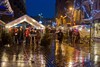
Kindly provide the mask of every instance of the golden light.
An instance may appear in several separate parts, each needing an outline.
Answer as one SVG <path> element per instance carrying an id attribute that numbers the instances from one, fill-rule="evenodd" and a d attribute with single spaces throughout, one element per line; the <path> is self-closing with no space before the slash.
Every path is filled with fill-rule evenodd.
<path id="1" fill-rule="evenodd" d="M 59 17 L 64 17 L 62 15 Z"/>
<path id="2" fill-rule="evenodd" d="M 61 16 L 63 15 L 59 16 L 62 18 L 66 18 L 68 16 Z"/>
<path id="3" fill-rule="evenodd" d="M 72 6 L 71 8 L 70 6 L 69 10 L 73 10 Z"/>
<path id="4" fill-rule="evenodd" d="M 56 19 L 58 19 L 57 17 Z"/>
<path id="5" fill-rule="evenodd" d="M 65 19 L 67 16 L 64 16 Z"/>
<path id="6" fill-rule="evenodd" d="M 26 15 L 25 15 L 21 17 L 20 17 L 17 19 L 6 24 L 5 27 L 8 28 L 12 27 L 24 22 L 25 21 L 30 24 L 30 25 L 35 26 L 38 28 L 40 27 L 45 29 L 45 26 L 39 23 L 34 19 Z"/>

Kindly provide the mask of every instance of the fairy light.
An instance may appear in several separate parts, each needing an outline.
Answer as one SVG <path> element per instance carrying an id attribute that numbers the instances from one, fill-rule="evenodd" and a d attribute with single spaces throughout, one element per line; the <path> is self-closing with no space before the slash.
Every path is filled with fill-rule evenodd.
<path id="1" fill-rule="evenodd" d="M 100 12 L 100 10 L 97 10 L 93 8 L 94 2 L 93 0 L 80 0 L 80 1 L 79 0 L 74 0 L 74 7 L 75 9 L 79 9 L 85 13 L 87 18 L 85 19 L 90 20 L 93 19 Z M 87 5 L 87 4 L 90 5 L 90 9 L 92 10 L 88 12 L 92 12 L 90 14 L 88 13 L 87 8 L 85 5 Z M 82 3 L 81 6 L 80 3 Z M 84 2 L 85 4 L 83 4 Z M 80 7 L 82 7 L 80 8 Z M 83 8 L 81 9 L 81 8 Z M 91 14 L 91 15 L 90 14 Z"/>
<path id="2" fill-rule="evenodd" d="M 13 15 L 13 13 L 14 13 L 8 0 L 3 0 L 1 1 L 0 2 L 0 6 L 2 6 L 2 5 L 6 7 L 7 9 L 4 11 L 0 11 L 0 14 L 9 15 Z"/>
<path id="3" fill-rule="evenodd" d="M 83 10 L 86 14 L 89 19 L 89 14 L 88 14 L 86 9 L 85 6 L 82 5 Z"/>
<path id="4" fill-rule="evenodd" d="M 31 24 L 33 26 L 37 26 L 37 29 L 40 25 L 41 28 L 45 29 L 45 26 L 37 22 L 37 21 L 30 17 L 26 15 L 23 16 L 13 21 L 8 23 L 8 24 L 5 25 L 6 28 L 9 28 L 19 24 L 25 21 L 27 21 L 27 23 Z"/>

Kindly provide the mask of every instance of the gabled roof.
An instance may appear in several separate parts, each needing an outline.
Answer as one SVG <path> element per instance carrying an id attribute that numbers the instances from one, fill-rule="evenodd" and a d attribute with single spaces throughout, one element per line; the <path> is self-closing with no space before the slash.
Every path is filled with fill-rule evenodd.
<path id="1" fill-rule="evenodd" d="M 34 19 L 26 15 L 25 15 L 21 17 L 13 21 L 12 21 L 5 25 L 7 26 L 4 27 L 8 28 L 12 27 L 24 22 L 25 21 L 31 25 L 36 27 L 37 28 L 45 28 L 45 26 L 39 23 Z"/>

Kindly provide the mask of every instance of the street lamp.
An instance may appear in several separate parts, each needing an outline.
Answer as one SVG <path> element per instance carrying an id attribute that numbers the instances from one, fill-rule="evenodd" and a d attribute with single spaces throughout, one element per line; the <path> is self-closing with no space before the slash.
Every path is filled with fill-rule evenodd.
<path id="1" fill-rule="evenodd" d="M 71 11 L 74 9 L 71 7 L 68 9 Z"/>

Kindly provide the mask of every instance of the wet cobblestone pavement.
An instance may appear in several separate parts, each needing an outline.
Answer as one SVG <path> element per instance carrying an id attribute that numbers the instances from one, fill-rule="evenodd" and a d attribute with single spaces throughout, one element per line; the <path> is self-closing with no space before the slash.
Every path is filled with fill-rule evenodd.
<path id="1" fill-rule="evenodd" d="M 34 45 L 29 46 L 31 45 L 24 46 L 26 45 L 16 45 L 1 47 L 0 50 L 0 67 L 98 67 L 100 66 L 95 66 L 91 65 L 93 64 L 90 60 L 90 54 L 87 52 L 80 50 L 78 50 L 72 47 L 65 43 L 60 44 L 56 41 L 57 42 L 53 41 L 52 43 L 53 44 L 48 47 L 44 47 L 40 46 L 36 47 L 31 47 Z"/>

